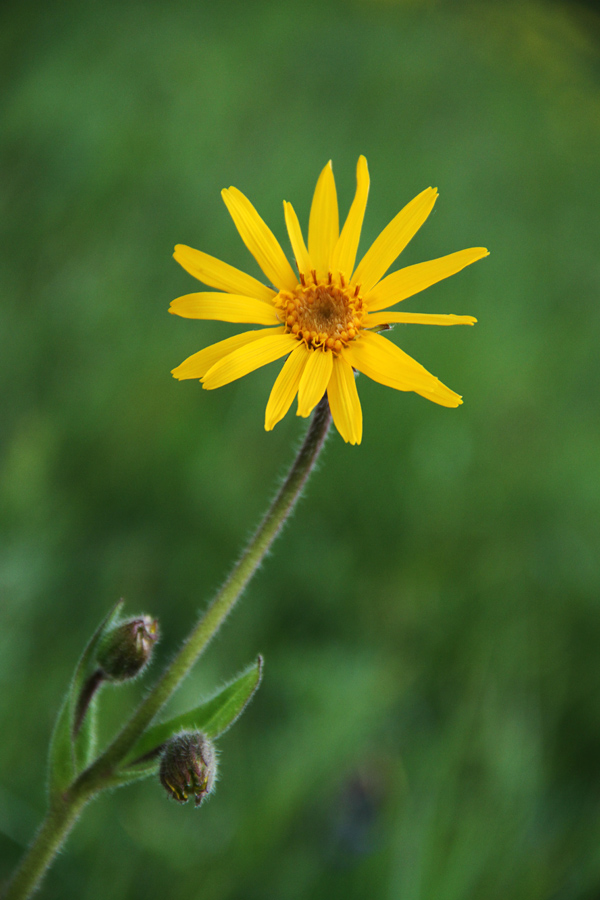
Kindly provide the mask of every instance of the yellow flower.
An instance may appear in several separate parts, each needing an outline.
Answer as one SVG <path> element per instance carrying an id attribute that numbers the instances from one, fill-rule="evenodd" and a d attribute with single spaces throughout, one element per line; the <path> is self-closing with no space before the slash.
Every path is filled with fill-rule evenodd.
<path id="1" fill-rule="evenodd" d="M 247 198 L 234 187 L 222 191 L 223 199 L 246 246 L 275 290 L 218 259 L 184 245 L 176 245 L 174 257 L 191 275 L 221 292 L 192 293 L 172 301 L 169 312 L 188 318 L 210 319 L 271 326 L 233 336 L 192 355 L 171 372 L 178 379 L 200 378 L 205 389 L 216 389 L 284 356 L 288 356 L 273 386 L 266 409 L 265 428 L 269 431 L 283 418 L 298 394 L 298 415 L 307 417 L 326 392 L 334 422 L 345 441 L 358 445 L 362 437 L 362 413 L 355 381 L 355 370 L 382 384 L 404 391 L 413 391 L 443 406 L 455 407 L 463 403 L 460 397 L 394 344 L 376 332 L 396 322 L 444 325 L 475 324 L 475 317 L 387 311 L 389 307 L 452 275 L 489 253 L 485 248 L 470 248 L 383 276 L 430 214 L 437 197 L 437 190 L 429 187 L 407 204 L 380 234 L 355 269 L 355 262 L 369 189 L 369 175 L 365 156 L 360 156 L 357 167 L 357 190 L 347 218 L 340 234 L 336 188 L 331 163 L 326 164 L 318 180 L 310 212 L 307 248 L 294 208 L 284 200 L 285 219 L 298 271 L 297 276 L 275 237 Z"/>

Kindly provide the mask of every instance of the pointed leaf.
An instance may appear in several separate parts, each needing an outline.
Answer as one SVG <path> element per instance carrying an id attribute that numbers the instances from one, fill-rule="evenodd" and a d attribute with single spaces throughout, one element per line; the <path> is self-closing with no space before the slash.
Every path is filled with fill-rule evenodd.
<path id="1" fill-rule="evenodd" d="M 73 732 L 77 702 L 99 641 L 117 618 L 124 603 L 120 600 L 112 609 L 102 622 L 90 640 L 79 661 L 57 718 L 51 740 L 49 758 L 49 790 L 51 797 L 65 790 L 73 781 L 78 771 L 73 736 Z M 93 726 L 81 730 L 76 743 L 81 739 L 82 745 L 89 744 L 93 731 Z M 88 756 L 84 750 L 81 756 Z"/>
<path id="2" fill-rule="evenodd" d="M 227 730 L 241 714 L 258 688 L 262 675 L 263 658 L 259 656 L 255 664 L 222 689 L 215 695 L 195 708 L 149 729 L 140 739 L 126 758 L 132 761 L 140 760 L 157 750 L 163 744 L 174 734 L 182 730 L 194 730 L 202 732 L 214 740 Z M 124 774 L 129 770 L 123 769 Z"/>

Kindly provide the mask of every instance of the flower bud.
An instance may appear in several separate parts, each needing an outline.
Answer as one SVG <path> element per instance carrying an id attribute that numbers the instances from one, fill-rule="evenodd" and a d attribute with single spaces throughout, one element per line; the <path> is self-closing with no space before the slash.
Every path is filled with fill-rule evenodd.
<path id="1" fill-rule="evenodd" d="M 183 732 L 174 736 L 166 743 L 162 753 L 159 775 L 162 784 L 168 793 L 180 803 L 185 803 L 190 795 L 194 795 L 196 808 L 200 805 L 205 797 L 213 790 L 216 777 L 217 762 L 215 746 L 203 733 Z"/>
<path id="2" fill-rule="evenodd" d="M 110 629 L 101 642 L 97 652 L 97 662 L 104 677 L 108 681 L 119 682 L 134 678 L 141 672 L 150 659 L 154 645 L 159 638 L 158 622 L 145 615 L 122 622 Z"/>

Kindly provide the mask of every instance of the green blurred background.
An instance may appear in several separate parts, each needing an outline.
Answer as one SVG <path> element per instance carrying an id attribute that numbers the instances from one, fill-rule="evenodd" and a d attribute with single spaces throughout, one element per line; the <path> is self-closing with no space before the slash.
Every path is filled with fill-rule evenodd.
<path id="1" fill-rule="evenodd" d="M 291 458 L 305 424 L 291 414 L 269 435 L 263 431 L 264 409 L 279 363 L 213 393 L 172 379 L 168 371 L 189 355 L 237 328 L 168 317 L 170 299 L 198 288 L 170 258 L 175 242 L 188 243 L 258 275 L 221 202 L 219 189 L 232 183 L 248 194 L 287 249 L 281 200 L 292 200 L 304 224 L 318 172 L 332 157 L 344 215 L 352 198 L 357 156 L 367 155 L 373 181 L 361 247 L 365 248 L 401 206 L 429 184 L 441 189 L 436 210 L 402 257 L 403 265 L 483 244 L 492 256 L 406 303 L 407 310 L 476 315 L 475 329 L 395 328 L 392 338 L 466 398 L 463 408 L 451 411 L 359 378 L 366 427 L 362 446 L 353 449 L 334 434 L 293 522 L 173 706 L 186 708 L 263 653 L 266 661 L 263 687 L 242 719 L 222 740 L 218 792 L 198 813 L 169 801 L 158 784 L 145 782 L 101 798 L 88 808 L 43 888 L 44 898 L 201 898 L 205 900 L 548 898 L 600 898 L 599 431 L 600 28 L 594 9 L 557 3 L 375 2 L 74 2 L 5 4 L 0 18 L 2 231 L 1 369 L 2 401 L 0 704 L 0 878 L 12 868 L 44 812 L 45 752 L 57 707 L 83 643 L 113 601 L 124 595 L 130 612 L 148 611 L 163 623 L 159 660 L 168 659 L 234 559 Z M 139 684 L 106 694 L 102 733 L 107 736 L 143 690 Z"/>

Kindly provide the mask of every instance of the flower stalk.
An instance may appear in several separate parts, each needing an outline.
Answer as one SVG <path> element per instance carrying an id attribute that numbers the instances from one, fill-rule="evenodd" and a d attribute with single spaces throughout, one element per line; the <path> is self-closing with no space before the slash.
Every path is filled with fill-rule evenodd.
<path id="1" fill-rule="evenodd" d="M 289 473 L 256 532 L 220 590 L 185 641 L 179 652 L 123 730 L 92 767 L 84 775 L 93 780 L 104 772 L 111 773 L 118 762 L 122 760 L 188 673 L 237 602 L 293 509 L 312 470 L 325 441 L 332 420 L 326 396 L 315 410 L 308 432 Z"/>
<path id="2" fill-rule="evenodd" d="M 324 445 L 331 423 L 331 415 L 328 402 L 325 395 L 316 408 L 304 440 L 286 478 L 254 535 L 222 586 L 183 644 L 180 650 L 115 739 L 93 763 L 79 775 L 64 793 L 52 801 L 46 818 L 1 897 L 5 900 L 25 900 L 36 891 L 53 859 L 64 843 L 71 829 L 88 801 L 112 783 L 118 768 L 196 662 L 237 602 L 291 513 L 315 464 Z"/>

